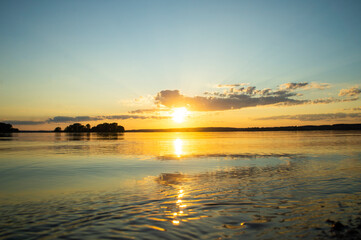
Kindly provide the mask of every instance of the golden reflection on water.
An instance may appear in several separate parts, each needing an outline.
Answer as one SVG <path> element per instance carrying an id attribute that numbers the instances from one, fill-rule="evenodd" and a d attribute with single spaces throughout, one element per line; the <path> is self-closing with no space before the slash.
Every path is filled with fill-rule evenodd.
<path id="1" fill-rule="evenodd" d="M 184 190 L 182 189 L 181 188 L 178 192 L 176 204 L 175 212 L 173 212 L 173 217 L 174 219 L 172 221 L 173 225 L 178 225 L 180 224 L 180 220 L 182 216 L 185 216 L 183 209 L 187 206 L 183 203 L 182 199 L 184 196 Z"/>
<path id="2" fill-rule="evenodd" d="M 182 149 L 183 145 L 183 141 L 179 138 L 178 138 L 173 141 L 174 149 L 174 153 L 179 159 L 183 153 Z"/>
<path id="3" fill-rule="evenodd" d="M 145 134 L 127 133 L 117 138 L 111 136 L 85 135 L 84 139 L 68 139 L 68 135 L 35 135 L 37 141 L 30 141 L 32 135 L 20 134 L 18 141 L 8 141 L 0 145 L 0 180 L 3 196 L 19 193 L 27 196 L 2 199 L 10 203 L 16 198 L 21 202 L 25 197 L 44 198 L 52 193 L 63 197 L 67 190 L 70 194 L 65 206 L 74 201 L 84 204 L 84 218 L 90 219 L 90 224 L 95 226 L 101 221 L 112 229 L 114 223 L 127 231 L 139 230 L 138 226 L 146 227 L 160 232 L 184 234 L 184 238 L 189 238 L 188 231 L 200 238 L 207 232 L 217 231 L 237 240 L 237 234 L 263 232 L 264 238 L 275 239 L 289 231 L 288 237 L 294 235 L 298 230 L 303 231 L 306 224 L 311 229 L 326 227 L 325 219 L 338 219 L 344 216 L 348 216 L 359 210 L 360 194 L 360 150 L 361 138 L 360 134 L 342 133 L 305 133 L 157 133 Z M 38 215 L 30 215 L 24 207 L 25 217 L 33 217 L 40 222 L 39 228 L 47 228 L 43 220 L 44 213 L 40 209 Z M 15 216 L 24 214 L 16 207 L 15 213 L 7 209 L 6 214 L 16 219 L 14 226 L 28 226 L 26 219 L 19 225 Z M 79 213 L 77 209 L 70 217 L 78 218 Z M 206 239 L 216 239 L 216 235 L 207 235 Z M 90 190 L 89 196 L 82 194 L 83 190 Z M 104 234 L 104 225 L 96 231 Z M 166 160 L 169 155 L 169 161 L 158 161 L 160 156 Z M 148 234 L 141 228 L 138 234 Z M 114 216 L 120 213 L 129 217 Z M 157 235 L 166 238 L 172 235 Z M 111 196 L 104 202 L 104 196 Z M 104 213 L 104 207 L 111 209 Z M 99 214 L 99 219 L 92 218 Z M 35 220 L 31 227 L 36 227 Z M 53 217 L 50 221 L 58 221 Z M 95 200 L 87 201 L 88 197 Z M 170 161 L 179 159 L 185 161 Z M 278 230 L 271 226 L 278 226 Z M 41 191 L 42 195 L 35 193 Z"/>
<path id="4" fill-rule="evenodd" d="M 116 158 L 120 156 L 129 157 L 136 157 L 140 159 L 186 159 L 195 157 L 214 156 L 266 155 L 279 154 L 305 154 L 305 148 L 308 154 L 332 154 L 344 151 L 348 153 L 357 152 L 361 142 L 360 133 L 338 132 L 316 132 L 226 132 L 215 133 L 192 132 L 148 133 L 127 133 L 119 135 L 83 134 L 68 134 L 38 133 L 30 134 L 24 133 L 14 134 L 14 138 L 9 138 L 0 145 L 0 153 L 23 160 L 35 155 L 43 157 L 48 156 L 52 158 L 71 158 L 75 156 L 89 155 L 93 156 L 106 155 Z"/>

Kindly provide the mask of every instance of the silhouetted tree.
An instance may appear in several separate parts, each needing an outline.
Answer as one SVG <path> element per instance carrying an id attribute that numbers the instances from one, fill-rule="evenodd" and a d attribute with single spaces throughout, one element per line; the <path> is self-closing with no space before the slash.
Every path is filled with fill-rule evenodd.
<path id="1" fill-rule="evenodd" d="M 106 123 L 102 123 L 104 124 L 99 124 L 91 129 L 92 132 L 124 132 L 125 130 L 123 126 L 119 125 L 119 127 L 117 123 L 110 123 L 112 124 Z"/>
<path id="2" fill-rule="evenodd" d="M 64 132 L 87 132 L 87 130 L 86 126 L 83 125 L 79 123 L 74 123 L 74 124 L 67 126 L 64 130 Z"/>
<path id="3" fill-rule="evenodd" d="M 54 132 L 61 132 L 61 127 L 56 127 L 54 130 Z"/>
<path id="4" fill-rule="evenodd" d="M 88 124 L 85 126 L 79 123 L 74 123 L 74 124 L 67 126 L 64 130 L 64 132 L 123 132 L 125 131 L 123 126 L 121 126 L 116 123 L 107 123 L 99 124 L 96 126 L 91 128 L 90 124 Z"/>
<path id="5" fill-rule="evenodd" d="M 4 133 L 11 132 L 18 132 L 19 130 L 20 129 L 14 128 L 13 128 L 11 124 L 4 123 L 0 123 L 0 132 Z"/>

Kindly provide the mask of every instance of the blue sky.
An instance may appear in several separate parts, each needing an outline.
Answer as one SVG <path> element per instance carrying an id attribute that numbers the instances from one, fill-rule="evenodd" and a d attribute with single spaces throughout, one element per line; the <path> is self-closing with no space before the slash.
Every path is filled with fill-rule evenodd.
<path id="1" fill-rule="evenodd" d="M 303 82 L 329 83 L 331 87 L 326 91 L 308 95 L 336 96 L 340 90 L 359 86 L 361 74 L 361 1 L 356 1 L 0 1 L 0 120 L 26 120 L 33 121 L 59 116 L 92 116 L 125 114 L 138 108 L 148 108 L 129 103 L 136 98 L 150 98 L 163 90 L 178 90 L 189 97 L 200 96 L 206 91 L 214 91 L 214 85 L 221 84 L 247 83 L 260 89 L 269 88 L 276 89 L 280 84 Z M 360 106 L 360 101 L 356 100 L 348 103 L 353 108 Z M 323 111 L 336 111 L 328 106 Z"/>

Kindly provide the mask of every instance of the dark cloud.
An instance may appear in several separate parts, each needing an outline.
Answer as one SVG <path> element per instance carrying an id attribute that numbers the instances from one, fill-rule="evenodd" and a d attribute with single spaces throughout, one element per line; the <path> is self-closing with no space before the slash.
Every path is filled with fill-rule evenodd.
<path id="1" fill-rule="evenodd" d="M 164 90 L 158 93 L 155 97 L 155 103 L 159 106 L 164 106 L 168 108 L 177 107 L 186 107 L 190 110 L 197 111 L 219 111 L 269 105 L 285 106 L 303 104 L 324 104 L 338 102 L 354 101 L 358 99 L 357 97 L 344 99 L 332 98 L 317 99 L 313 100 L 307 99 L 299 99 L 299 97 L 304 95 L 295 91 L 299 89 L 305 90 L 314 89 L 318 89 L 322 90 L 331 86 L 327 83 L 313 83 L 303 82 L 299 83 L 290 82 L 281 85 L 277 88 L 273 90 L 268 88 L 264 89 L 258 89 L 254 86 L 243 87 L 244 84 L 236 84 L 218 85 L 217 88 L 226 88 L 224 91 L 205 92 L 203 96 L 197 96 L 191 97 L 181 94 L 179 90 Z"/>
<path id="2" fill-rule="evenodd" d="M 113 115 L 111 116 L 104 116 L 104 119 L 119 119 L 123 120 L 128 119 L 167 119 L 171 117 L 166 116 L 162 116 L 146 115 Z"/>
<path id="3" fill-rule="evenodd" d="M 221 94 L 214 94 L 211 96 L 206 97 L 202 96 L 188 97 L 180 94 L 179 90 L 164 90 L 158 93 L 155 99 L 155 103 L 159 105 L 163 105 L 170 108 L 173 107 L 182 107 L 186 106 L 189 110 L 198 111 L 218 111 L 234 109 L 238 109 L 250 107 L 276 104 L 289 105 L 293 105 L 306 103 L 307 101 L 290 98 L 297 95 L 285 90 L 279 90 L 273 93 L 270 89 L 258 90 L 254 87 L 248 87 L 246 88 L 241 88 L 236 91 L 231 92 L 231 91 Z"/>
<path id="4" fill-rule="evenodd" d="M 103 120 L 103 118 L 102 117 L 98 117 L 82 116 L 71 117 L 65 116 L 57 116 L 53 118 L 50 118 L 46 121 L 49 123 L 58 123 L 75 122 L 92 121 Z"/>
<path id="5" fill-rule="evenodd" d="M 167 119 L 171 117 L 166 116 L 144 115 L 134 115 L 128 114 L 130 115 L 119 115 L 97 116 L 78 116 L 74 117 L 64 116 L 58 116 L 51 118 L 50 118 L 45 121 L 27 121 L 9 120 L 2 121 L 8 123 L 9 123 L 13 125 L 37 125 L 53 123 L 66 123 L 85 122 L 105 120 L 116 120 L 137 119 Z"/>
<path id="6" fill-rule="evenodd" d="M 93 117 L 89 116 L 79 116 L 75 117 L 59 116 L 53 118 L 49 118 L 47 122 L 65 123 L 68 122 L 79 122 L 90 121 L 109 120 L 116 120 L 135 119 L 157 119 L 164 118 L 160 116 L 146 115 L 137 115 L 127 114 L 125 115 L 117 115 L 97 116 Z"/>
<path id="7" fill-rule="evenodd" d="M 357 119 L 357 120 L 361 119 L 361 113 L 328 113 L 324 114 L 309 114 L 289 115 L 284 115 L 261 118 L 254 119 L 257 120 L 280 120 L 284 119 L 291 120 L 310 121 L 327 120 L 333 120 L 349 118 Z"/>
<path id="8" fill-rule="evenodd" d="M 352 87 L 348 89 L 341 89 L 339 93 L 339 96 L 349 96 L 356 97 L 361 94 L 361 89 L 357 87 Z"/>
<path id="9" fill-rule="evenodd" d="M 309 103 L 314 104 L 326 104 L 342 102 L 348 102 L 355 101 L 359 99 L 358 97 L 342 99 L 338 98 L 330 97 L 326 98 L 319 99 L 311 100 L 310 99 Z"/>
<path id="10" fill-rule="evenodd" d="M 46 123 L 46 121 L 26 121 L 10 120 L 6 120 L 1 122 L 5 122 L 13 125 L 40 125 Z"/>
<path id="11" fill-rule="evenodd" d="M 312 104 L 327 104 L 336 102 L 340 102 L 342 100 L 338 99 L 331 97 L 330 97 L 328 98 L 316 99 L 311 101 Z"/>

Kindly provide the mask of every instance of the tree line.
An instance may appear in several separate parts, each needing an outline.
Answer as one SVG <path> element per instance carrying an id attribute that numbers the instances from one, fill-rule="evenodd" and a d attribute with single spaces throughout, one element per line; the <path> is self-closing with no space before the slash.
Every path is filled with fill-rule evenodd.
<path id="1" fill-rule="evenodd" d="M 64 129 L 64 132 L 124 132 L 125 130 L 123 126 L 119 125 L 117 124 L 119 123 L 106 123 L 98 124 L 97 126 L 91 127 L 90 124 L 83 125 L 79 123 L 75 123 L 68 126 Z M 56 127 L 54 130 L 54 132 L 60 132 L 62 131 L 60 127 Z"/>

